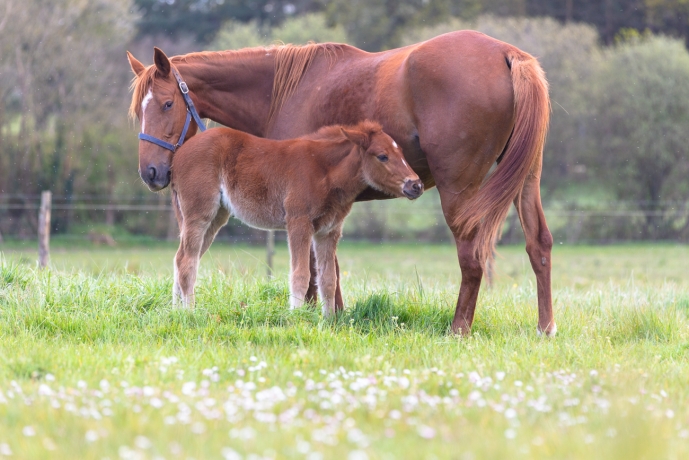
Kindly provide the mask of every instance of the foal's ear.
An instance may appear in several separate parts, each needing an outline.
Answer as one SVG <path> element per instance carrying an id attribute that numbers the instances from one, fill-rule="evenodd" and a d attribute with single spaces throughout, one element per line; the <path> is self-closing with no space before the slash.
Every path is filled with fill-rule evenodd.
<path id="1" fill-rule="evenodd" d="M 140 76 L 145 70 L 145 66 L 139 61 L 128 51 L 127 52 L 127 57 L 130 64 L 130 66 L 135 75 Z"/>
<path id="2" fill-rule="evenodd" d="M 158 71 L 162 77 L 167 77 L 170 71 L 171 67 L 170 61 L 166 55 L 160 48 L 154 47 L 154 62 L 156 67 Z"/>
<path id="3" fill-rule="evenodd" d="M 343 128 L 340 128 L 343 135 L 349 140 L 357 145 L 361 147 L 365 150 L 368 149 L 370 142 L 369 136 L 364 133 L 359 131 L 347 130 Z"/>

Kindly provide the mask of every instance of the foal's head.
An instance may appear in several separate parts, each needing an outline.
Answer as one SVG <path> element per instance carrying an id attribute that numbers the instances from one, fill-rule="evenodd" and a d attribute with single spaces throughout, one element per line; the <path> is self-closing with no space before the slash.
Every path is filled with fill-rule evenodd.
<path id="1" fill-rule="evenodd" d="M 353 127 L 340 128 L 345 137 L 359 146 L 362 157 L 363 170 L 365 181 L 373 188 L 396 197 L 405 196 L 412 200 L 418 198 L 423 192 L 424 186 L 418 175 L 412 170 L 405 160 L 402 151 L 393 139 L 383 131 L 381 126 L 376 122 L 365 121 Z"/>
<path id="2" fill-rule="evenodd" d="M 129 113 L 132 118 L 137 117 L 141 124 L 141 132 L 174 145 L 178 142 L 185 123 L 187 110 L 182 93 L 174 76 L 171 71 L 173 65 L 161 49 L 154 48 L 154 65 L 146 67 L 128 52 L 128 58 L 135 77 L 132 84 L 133 92 Z M 139 174 L 146 185 L 153 191 L 161 190 L 170 183 L 170 170 L 173 152 L 151 142 L 139 140 Z M 194 136 L 197 127 L 193 120 L 184 139 Z"/>

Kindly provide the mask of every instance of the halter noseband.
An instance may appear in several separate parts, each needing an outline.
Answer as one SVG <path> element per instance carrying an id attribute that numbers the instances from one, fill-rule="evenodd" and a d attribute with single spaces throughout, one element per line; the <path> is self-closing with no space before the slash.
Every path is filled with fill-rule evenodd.
<path id="1" fill-rule="evenodd" d="M 173 152 L 174 153 L 184 142 L 192 117 L 196 123 L 200 131 L 202 132 L 206 130 L 206 126 L 201 120 L 196 110 L 193 102 L 189 94 L 189 90 L 187 85 L 183 80 L 175 68 L 171 68 L 172 72 L 176 79 L 183 96 L 187 108 L 187 112 L 184 127 L 177 144 L 172 144 L 145 133 L 139 133 L 139 139 L 150 142 Z"/>

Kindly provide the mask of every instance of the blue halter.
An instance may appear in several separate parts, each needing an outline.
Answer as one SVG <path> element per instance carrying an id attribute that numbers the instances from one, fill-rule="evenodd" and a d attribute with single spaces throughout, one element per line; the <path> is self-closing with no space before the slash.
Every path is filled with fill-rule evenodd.
<path id="1" fill-rule="evenodd" d="M 147 134 L 143 133 L 139 133 L 139 139 L 150 142 L 173 152 L 174 153 L 184 142 L 192 117 L 196 123 L 200 131 L 202 132 L 206 130 L 206 126 L 201 120 L 196 110 L 193 102 L 189 94 L 189 90 L 187 85 L 181 78 L 176 69 L 172 68 L 172 72 L 176 79 L 185 101 L 187 108 L 187 112 L 184 127 L 177 144 L 172 144 Z"/>

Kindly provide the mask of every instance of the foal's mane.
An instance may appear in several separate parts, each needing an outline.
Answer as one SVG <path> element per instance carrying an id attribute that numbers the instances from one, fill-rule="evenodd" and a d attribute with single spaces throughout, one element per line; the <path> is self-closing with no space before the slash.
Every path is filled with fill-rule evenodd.
<path id="1" fill-rule="evenodd" d="M 329 59 L 335 59 L 338 51 L 342 51 L 345 45 L 333 43 L 311 43 L 304 45 L 274 45 L 266 47 L 257 47 L 238 50 L 194 52 L 183 55 L 170 57 L 170 61 L 174 64 L 181 62 L 210 61 L 228 59 L 244 59 L 252 57 L 259 52 L 264 53 L 268 51 L 275 53 L 275 74 L 268 122 L 278 113 L 287 99 L 294 94 L 302 78 L 320 51 Z M 142 101 L 158 75 L 155 65 L 149 65 L 141 75 L 133 78 L 129 89 L 133 91 L 129 112 L 129 117 L 134 120 L 140 113 Z"/>
<path id="2" fill-rule="evenodd" d="M 357 131 L 365 134 L 369 137 L 377 133 L 382 132 L 382 126 L 377 122 L 369 120 L 364 120 L 355 125 L 332 125 L 323 127 L 315 132 L 302 137 L 302 139 L 332 141 L 343 141 L 348 139 L 342 134 L 341 127 L 351 131 Z"/>

